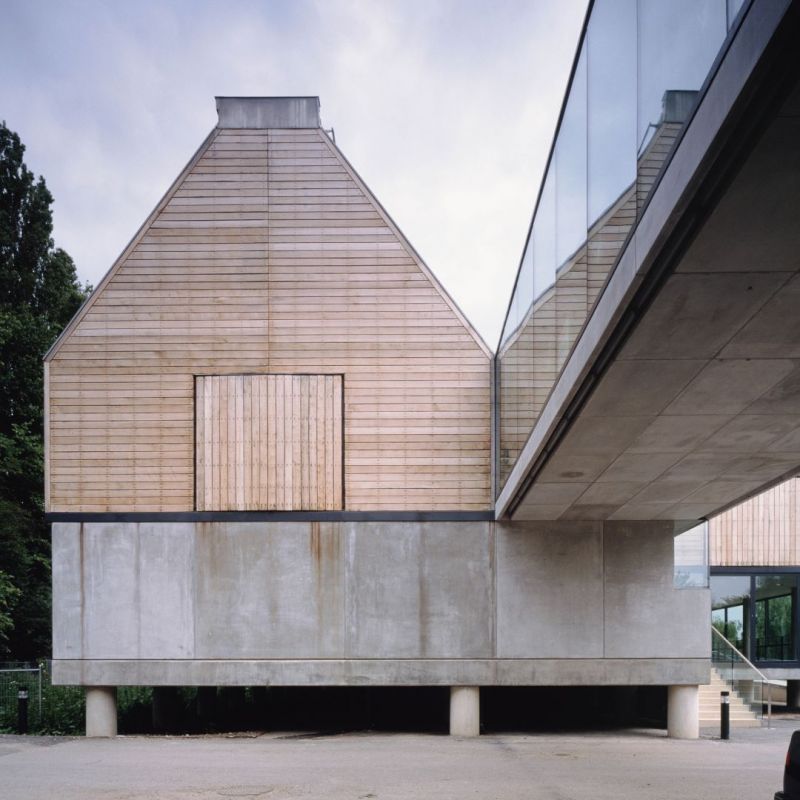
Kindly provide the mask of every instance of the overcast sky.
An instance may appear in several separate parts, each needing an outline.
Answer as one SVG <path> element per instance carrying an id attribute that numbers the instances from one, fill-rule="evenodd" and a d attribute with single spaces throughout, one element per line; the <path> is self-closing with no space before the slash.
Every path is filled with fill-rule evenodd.
<path id="1" fill-rule="evenodd" d="M 44 176 L 55 198 L 55 241 L 75 258 L 80 278 L 96 285 L 216 121 L 214 95 L 320 95 L 324 127 L 334 127 L 339 146 L 492 348 L 496 345 L 584 15 L 587 0 L 278 0 L 207 2 L 200 0 L 94 0 L 2 0 L 0 117 L 23 138 L 29 168 Z"/>

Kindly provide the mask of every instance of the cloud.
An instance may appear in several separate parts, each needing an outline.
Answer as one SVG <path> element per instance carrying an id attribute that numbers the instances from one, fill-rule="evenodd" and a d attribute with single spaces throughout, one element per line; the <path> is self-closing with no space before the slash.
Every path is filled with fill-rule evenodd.
<path id="1" fill-rule="evenodd" d="M 214 124 L 214 94 L 292 95 L 320 94 L 324 125 L 334 127 L 339 145 L 491 347 L 496 343 L 564 90 L 587 0 L 484 2 L 469 0 L 336 0 L 196 2 L 187 1 L 122 3 L 30 0 L 11 0 L 0 38 L 6 69 L 0 97 L 5 120 L 26 142 L 28 166 L 45 176 L 55 198 L 55 238 L 75 258 L 81 277 L 96 284 Z"/>

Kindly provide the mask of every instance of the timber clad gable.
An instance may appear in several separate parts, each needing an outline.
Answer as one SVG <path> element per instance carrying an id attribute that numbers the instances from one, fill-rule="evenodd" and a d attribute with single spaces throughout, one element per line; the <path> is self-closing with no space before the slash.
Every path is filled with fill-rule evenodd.
<path id="1" fill-rule="evenodd" d="M 342 492 L 347 510 L 480 510 L 490 508 L 490 354 L 325 133 L 320 129 L 216 129 L 48 357 L 48 482 L 50 511 L 189 511 L 198 508 L 195 497 L 195 376 L 252 375 L 341 375 L 344 381 Z"/>

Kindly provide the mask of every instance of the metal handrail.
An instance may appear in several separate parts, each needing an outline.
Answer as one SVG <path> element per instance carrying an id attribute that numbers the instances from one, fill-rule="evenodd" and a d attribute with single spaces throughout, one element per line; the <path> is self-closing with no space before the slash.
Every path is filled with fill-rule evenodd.
<path id="1" fill-rule="evenodd" d="M 767 727 L 771 728 L 771 689 L 772 681 L 768 678 L 712 624 L 711 626 L 712 634 L 716 634 L 729 648 L 741 658 L 744 663 L 758 675 L 767 688 Z"/>
<path id="2" fill-rule="evenodd" d="M 732 650 L 754 671 L 766 682 L 771 681 L 759 669 L 720 632 L 716 627 L 712 625 L 710 630 L 715 634 Z"/>

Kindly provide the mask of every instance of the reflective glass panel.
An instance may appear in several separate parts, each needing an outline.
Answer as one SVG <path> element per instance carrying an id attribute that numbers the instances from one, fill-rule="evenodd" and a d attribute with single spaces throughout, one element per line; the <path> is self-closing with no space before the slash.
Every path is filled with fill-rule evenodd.
<path id="1" fill-rule="evenodd" d="M 504 483 L 513 466 L 534 422 L 532 404 L 533 382 L 532 324 L 533 284 L 533 266 L 531 249 L 529 245 L 524 255 L 506 323 L 498 356 L 499 362 L 499 376 L 498 399 L 500 407 L 499 456 L 499 469 L 500 487 Z"/>
<path id="2" fill-rule="evenodd" d="M 538 300 L 555 282 L 556 254 L 556 211 L 555 180 L 555 165 L 551 162 L 539 201 L 532 229 L 533 249 L 534 299 Z"/>
<path id="3" fill-rule="evenodd" d="M 538 417 L 557 374 L 555 322 L 556 324 L 556 299 L 554 290 L 556 266 L 556 220 L 555 163 L 551 162 L 539 201 L 532 231 L 534 304 L 530 330 L 534 362 L 533 401 L 534 419 Z"/>
<path id="4" fill-rule="evenodd" d="M 708 525 L 704 522 L 685 532 L 676 536 L 674 540 L 674 587 L 679 588 L 696 588 L 709 587 L 708 534 Z"/>
<path id="5" fill-rule="evenodd" d="M 669 4 L 661 0 L 638 0 L 639 56 L 637 144 L 638 174 L 637 189 L 639 210 L 643 206 L 682 128 L 694 109 L 699 91 L 726 36 L 727 0 L 670 0 Z"/>
<path id="6" fill-rule="evenodd" d="M 764 661 L 795 661 L 794 642 L 794 621 L 796 610 L 796 598 L 797 576 L 792 574 L 756 575 L 756 635 L 755 660 Z"/>
<path id="7" fill-rule="evenodd" d="M 750 576 L 718 576 L 711 576 L 710 584 L 712 598 L 712 625 L 741 652 L 748 657 L 749 641 Z"/>
<path id="8" fill-rule="evenodd" d="M 574 73 L 569 96 L 564 112 L 555 151 L 556 175 L 556 370 L 560 370 L 587 316 L 587 260 L 586 256 L 587 218 L 587 64 L 585 42 Z"/>
<path id="9" fill-rule="evenodd" d="M 596 0 L 587 31 L 588 41 L 588 216 L 590 226 L 596 222 L 623 197 L 633 184 L 636 176 L 636 75 L 637 60 L 636 0 Z"/>
<path id="10" fill-rule="evenodd" d="M 588 165 L 588 304 L 591 309 L 609 272 L 614 265 L 635 218 L 637 95 L 636 91 L 637 51 L 636 0 L 596 0 L 587 30 L 588 44 Z"/>
<path id="11" fill-rule="evenodd" d="M 744 4 L 744 0 L 727 0 L 727 26 L 729 30 L 734 24 L 739 13 Z"/>
<path id="12" fill-rule="evenodd" d="M 586 48 L 584 47 L 579 58 L 562 120 L 555 151 L 556 167 L 556 266 L 559 271 L 566 269 L 574 262 L 576 252 L 585 245 L 587 229 L 587 101 Z"/>

